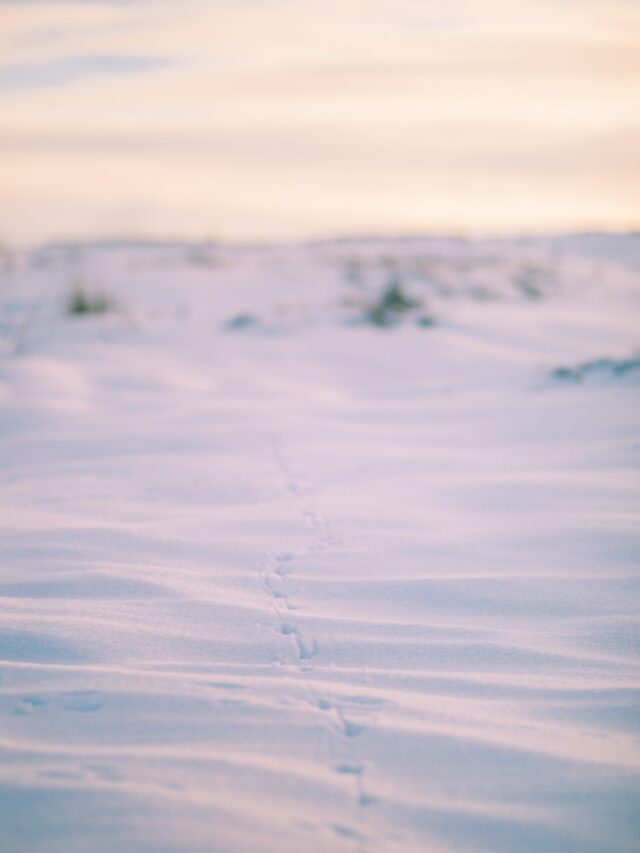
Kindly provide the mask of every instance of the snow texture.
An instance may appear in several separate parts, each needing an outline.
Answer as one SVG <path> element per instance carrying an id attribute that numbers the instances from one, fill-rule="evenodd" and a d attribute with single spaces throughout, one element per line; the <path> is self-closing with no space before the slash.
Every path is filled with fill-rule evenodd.
<path id="1" fill-rule="evenodd" d="M 241 853 L 245 851 L 404 851 L 508 853 L 629 853 L 637 848 L 640 783 L 638 605 L 640 406 L 640 235 L 632 233 L 475 242 L 452 239 L 366 239 L 271 246 L 112 243 L 51 246 L 1 254 L 0 496 L 0 847 L 13 853 Z"/>

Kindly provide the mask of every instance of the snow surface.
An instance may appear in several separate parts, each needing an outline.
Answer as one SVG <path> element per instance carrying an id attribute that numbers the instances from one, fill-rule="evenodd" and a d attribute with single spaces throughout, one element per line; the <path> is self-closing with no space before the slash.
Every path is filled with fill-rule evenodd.
<path id="1" fill-rule="evenodd" d="M 612 853 L 637 849 L 640 768 L 638 647 L 640 235 L 630 234 L 471 242 L 451 239 L 350 240 L 267 247 L 137 243 L 54 246 L 2 255 L 0 419 L 2 472 L 0 564 L 0 835 L 2 850 L 15 852 L 168 851 L 444 851 Z M 422 303 L 382 329 L 366 318 L 390 280 Z M 117 307 L 102 315 L 68 316 L 64 305 L 76 287 L 109 297 Z"/>

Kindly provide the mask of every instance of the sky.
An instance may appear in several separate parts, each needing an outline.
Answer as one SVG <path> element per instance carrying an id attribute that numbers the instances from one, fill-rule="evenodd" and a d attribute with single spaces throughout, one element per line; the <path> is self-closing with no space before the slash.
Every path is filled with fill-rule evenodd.
<path id="1" fill-rule="evenodd" d="M 0 0 L 0 241 L 21 242 L 90 237 L 138 236 L 265 240 L 332 235 L 408 233 L 503 234 L 585 229 L 615 230 L 640 227 L 640 8 L 638 0 L 357 0 L 31 0 Z"/>

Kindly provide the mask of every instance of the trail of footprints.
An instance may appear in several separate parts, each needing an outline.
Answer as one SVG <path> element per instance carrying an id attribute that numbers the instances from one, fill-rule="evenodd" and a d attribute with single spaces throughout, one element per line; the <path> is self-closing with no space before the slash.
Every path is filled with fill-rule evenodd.
<path id="1" fill-rule="evenodd" d="M 294 471 L 283 449 L 281 438 L 274 435 L 271 446 L 276 467 L 294 503 L 314 534 L 314 539 L 308 547 L 295 552 L 288 551 L 276 554 L 268 554 L 261 560 L 259 571 L 262 588 L 269 597 L 276 617 L 279 632 L 292 640 L 296 657 L 295 665 L 306 682 L 312 704 L 330 721 L 330 730 L 340 735 L 341 743 L 336 744 L 336 752 L 346 757 L 332 766 L 335 772 L 351 780 L 355 803 L 360 807 L 372 806 L 378 799 L 368 793 L 365 786 L 366 764 L 353 758 L 355 751 L 353 742 L 375 722 L 377 714 L 387 703 L 376 697 L 364 695 L 347 696 L 318 692 L 317 685 L 310 682 L 309 673 L 313 671 L 313 662 L 320 651 L 316 637 L 302 628 L 295 612 L 300 609 L 290 595 L 290 578 L 295 575 L 295 563 L 314 552 L 329 550 L 340 544 L 340 540 L 334 535 L 326 517 L 311 507 L 307 498 L 308 490 L 302 477 Z M 336 824 L 333 828 L 336 834 L 363 844 L 367 840 L 351 827 Z"/>

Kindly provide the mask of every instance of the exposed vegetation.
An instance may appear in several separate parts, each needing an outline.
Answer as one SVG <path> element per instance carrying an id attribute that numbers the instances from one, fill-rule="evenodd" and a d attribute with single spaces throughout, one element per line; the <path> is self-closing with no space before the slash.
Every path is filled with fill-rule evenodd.
<path id="1" fill-rule="evenodd" d="M 235 316 L 226 322 L 225 327 L 230 330 L 239 330 L 248 328 L 256 325 L 258 321 L 256 316 L 249 313 L 243 313 Z"/>
<path id="2" fill-rule="evenodd" d="M 607 375 L 617 377 L 622 377 L 634 371 L 640 371 L 640 355 L 624 359 L 615 359 L 605 358 L 592 360 L 575 366 L 563 366 L 556 368 L 551 372 L 554 378 L 576 382 L 580 382 L 589 376 L 598 375 Z"/>
<path id="3" fill-rule="evenodd" d="M 81 286 L 77 286 L 68 296 L 66 306 L 66 314 L 73 316 L 102 315 L 110 312 L 115 309 L 115 303 L 113 299 L 102 293 L 90 293 Z"/>
<path id="4" fill-rule="evenodd" d="M 549 272 L 539 267 L 528 265 L 523 265 L 512 277 L 512 282 L 515 288 L 523 294 L 528 300 L 538 300 L 544 297 L 544 292 L 545 286 L 548 282 Z"/>
<path id="5" fill-rule="evenodd" d="M 434 326 L 436 323 L 435 319 L 430 315 L 423 315 L 418 317 L 415 324 L 422 328 L 428 328 Z"/>
<path id="6" fill-rule="evenodd" d="M 215 257 L 211 249 L 194 249 L 188 257 L 188 261 L 193 267 L 214 268 L 220 265 L 220 261 Z"/>
<path id="7" fill-rule="evenodd" d="M 397 279 L 393 279 L 386 288 L 378 299 L 366 309 L 365 317 L 368 322 L 380 327 L 388 327 L 396 324 L 402 316 L 411 311 L 422 307 L 422 302 L 406 295 Z"/>

